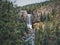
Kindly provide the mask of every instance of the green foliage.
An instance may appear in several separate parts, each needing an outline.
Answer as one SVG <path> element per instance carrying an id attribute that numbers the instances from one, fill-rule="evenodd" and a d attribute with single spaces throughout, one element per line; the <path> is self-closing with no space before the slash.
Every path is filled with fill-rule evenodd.
<path id="1" fill-rule="evenodd" d="M 52 11 L 52 16 L 55 16 L 56 12 L 56 10 L 54 8 Z"/>
<path id="2" fill-rule="evenodd" d="M 27 10 L 28 13 L 31 13 L 35 10 L 39 8 L 44 5 L 49 5 L 47 4 L 51 2 L 47 1 L 46 2 L 38 3 L 27 5 L 23 6 L 22 8 L 23 10 Z"/>
<path id="3" fill-rule="evenodd" d="M 19 20 L 17 19 L 19 18 L 18 15 L 18 9 L 17 11 L 18 7 L 13 7 L 13 4 L 11 2 L 7 2 L 7 0 L 5 1 L 1 0 L 0 5 L 0 44 L 3 45 L 25 45 L 24 40 L 21 38 L 24 36 L 24 32 L 27 32 L 26 22 Z M 55 12 L 56 12 L 54 8 L 52 11 L 52 13 L 50 16 L 49 14 L 46 16 L 42 16 L 41 14 L 41 19 L 40 19 L 42 23 L 46 24 L 45 25 L 44 32 L 42 27 L 42 25 L 38 31 L 37 32 L 37 28 L 35 32 L 36 32 L 35 35 L 35 45 L 59 45 L 60 43 L 60 34 L 59 36 L 60 32 L 60 23 L 57 18 L 57 21 L 54 16 L 55 16 Z M 50 2 L 46 1 L 48 2 L 41 3 L 40 5 L 40 3 L 28 5 L 27 6 L 23 6 L 22 9 L 26 10 L 30 13 L 34 12 L 32 11 L 34 10 L 41 7 L 41 4 L 44 5 L 46 5 Z M 45 20 L 46 20 L 46 21 L 45 22 Z M 46 22 L 47 21 L 49 22 Z"/>
<path id="4" fill-rule="evenodd" d="M 24 41 L 22 39 L 23 33 L 26 28 L 26 23 L 24 21 L 23 23 L 19 22 L 18 17 L 18 12 L 17 8 L 13 7 L 13 4 L 10 2 L 5 1 L 1 1 L 0 6 L 1 4 L 0 9 L 1 7 L 0 12 L 0 44 L 3 45 L 19 45 Z"/>
<path id="5" fill-rule="evenodd" d="M 60 31 L 60 27 L 59 29 L 60 25 L 60 22 L 58 20 L 54 20 L 55 18 L 56 17 L 52 18 L 52 22 L 50 19 L 48 22 L 43 21 L 45 22 L 41 22 L 45 24 L 44 32 L 43 30 L 43 26 L 42 28 L 43 24 L 41 26 L 39 30 L 37 32 L 37 28 L 35 32 L 36 33 L 35 36 L 35 45 L 38 45 L 36 44 L 41 45 L 59 45 L 60 43 L 60 35 L 59 37 Z M 51 18 L 52 15 L 48 17 L 48 19 Z M 54 12 L 54 14 L 55 14 L 55 13 Z M 47 17 L 47 16 L 46 15 L 46 17 Z M 41 39 L 41 37 L 42 37 L 42 38 Z"/>

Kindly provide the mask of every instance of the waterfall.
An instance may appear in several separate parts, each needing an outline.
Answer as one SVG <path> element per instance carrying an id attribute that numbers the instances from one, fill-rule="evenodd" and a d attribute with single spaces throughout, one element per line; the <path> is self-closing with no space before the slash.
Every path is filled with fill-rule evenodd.
<path id="1" fill-rule="evenodd" d="M 27 28 L 33 29 L 32 28 L 31 18 L 31 14 L 28 14 L 27 17 Z"/>
<path id="2" fill-rule="evenodd" d="M 34 44 L 35 33 L 32 27 L 32 17 L 31 19 L 32 15 L 31 14 L 27 14 L 27 18 L 26 16 L 27 20 L 27 28 L 29 29 L 30 33 L 29 39 L 28 37 L 25 41 L 27 42 L 28 41 L 32 42 L 31 43 L 31 45 L 35 45 Z"/>

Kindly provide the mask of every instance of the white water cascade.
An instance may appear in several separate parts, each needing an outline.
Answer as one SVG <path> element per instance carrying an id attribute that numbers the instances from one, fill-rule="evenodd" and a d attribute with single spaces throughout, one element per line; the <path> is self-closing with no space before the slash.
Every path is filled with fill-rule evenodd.
<path id="1" fill-rule="evenodd" d="M 31 18 L 31 14 L 28 14 L 27 17 L 27 28 L 33 29 L 32 28 Z"/>
<path id="2" fill-rule="evenodd" d="M 32 27 L 32 17 L 31 19 L 32 15 L 30 14 L 28 14 L 27 17 L 27 27 L 29 30 L 30 36 L 24 41 L 27 41 L 25 42 L 30 41 L 31 45 L 35 45 L 34 44 L 35 32 Z"/>

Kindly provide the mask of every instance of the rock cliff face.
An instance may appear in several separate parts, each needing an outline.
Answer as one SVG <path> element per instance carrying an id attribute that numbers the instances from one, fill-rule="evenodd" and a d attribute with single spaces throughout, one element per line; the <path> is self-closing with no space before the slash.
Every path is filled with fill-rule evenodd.
<path id="1" fill-rule="evenodd" d="M 43 21 L 45 21 L 47 18 L 48 15 L 48 18 L 52 15 L 55 15 L 55 19 L 56 18 L 60 19 L 60 4 L 58 0 L 55 4 L 55 2 L 51 2 L 46 5 L 41 6 L 41 7 L 36 9 L 33 11 L 32 12 L 32 21 L 33 23 Z M 24 11 L 20 11 L 20 18 L 21 16 L 24 21 L 26 19 L 27 11 L 28 10 L 22 10 Z M 55 13 L 56 14 L 54 14 L 54 13 Z"/>
<path id="2" fill-rule="evenodd" d="M 56 18 L 60 19 L 60 2 L 59 4 L 60 1 L 59 1 L 55 4 L 56 14 Z"/>
<path id="3" fill-rule="evenodd" d="M 33 22 L 37 22 L 41 21 L 42 16 L 43 17 L 45 21 L 46 16 L 50 15 L 52 12 L 52 8 L 48 6 L 42 6 L 41 8 L 34 10 L 32 15 L 33 17 Z M 44 18 L 44 16 L 45 16 L 45 17 Z"/>
<path id="4" fill-rule="evenodd" d="M 32 13 L 33 18 L 33 22 L 37 22 L 41 21 L 42 16 L 46 21 L 46 17 L 49 16 L 49 17 L 55 15 L 55 17 L 53 18 L 60 19 L 60 4 L 58 0 L 56 3 L 54 3 L 52 2 L 47 5 L 44 5 L 37 9 L 33 11 L 33 15 Z M 44 18 L 44 16 L 45 16 L 45 17 Z"/>
<path id="5" fill-rule="evenodd" d="M 24 21 L 26 20 L 27 12 L 26 10 L 20 10 L 19 14 L 19 18 Z"/>
<path id="6" fill-rule="evenodd" d="M 52 2 L 47 5 L 42 6 L 39 8 L 35 10 L 34 10 L 32 15 L 33 19 L 32 18 L 33 22 L 33 28 L 34 26 L 34 25 L 38 27 L 39 27 L 39 22 L 44 21 L 49 21 L 51 19 L 48 19 L 52 17 L 51 16 L 56 19 L 60 20 L 60 5 L 59 1 L 55 3 Z"/>

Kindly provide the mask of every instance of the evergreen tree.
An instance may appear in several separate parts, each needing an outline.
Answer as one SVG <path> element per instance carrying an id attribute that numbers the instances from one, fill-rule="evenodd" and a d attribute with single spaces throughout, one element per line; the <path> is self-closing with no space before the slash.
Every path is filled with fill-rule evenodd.
<path id="1" fill-rule="evenodd" d="M 0 9 L 0 44 L 3 45 L 20 45 L 22 43 L 23 39 L 22 38 L 24 31 L 25 29 L 26 31 L 26 23 L 24 22 L 25 23 L 20 23 L 18 19 L 18 11 L 16 7 L 13 7 L 13 6 L 12 2 L 9 2 L 6 0 L 5 1 L 1 0 L 0 6 L 1 4 Z"/>

